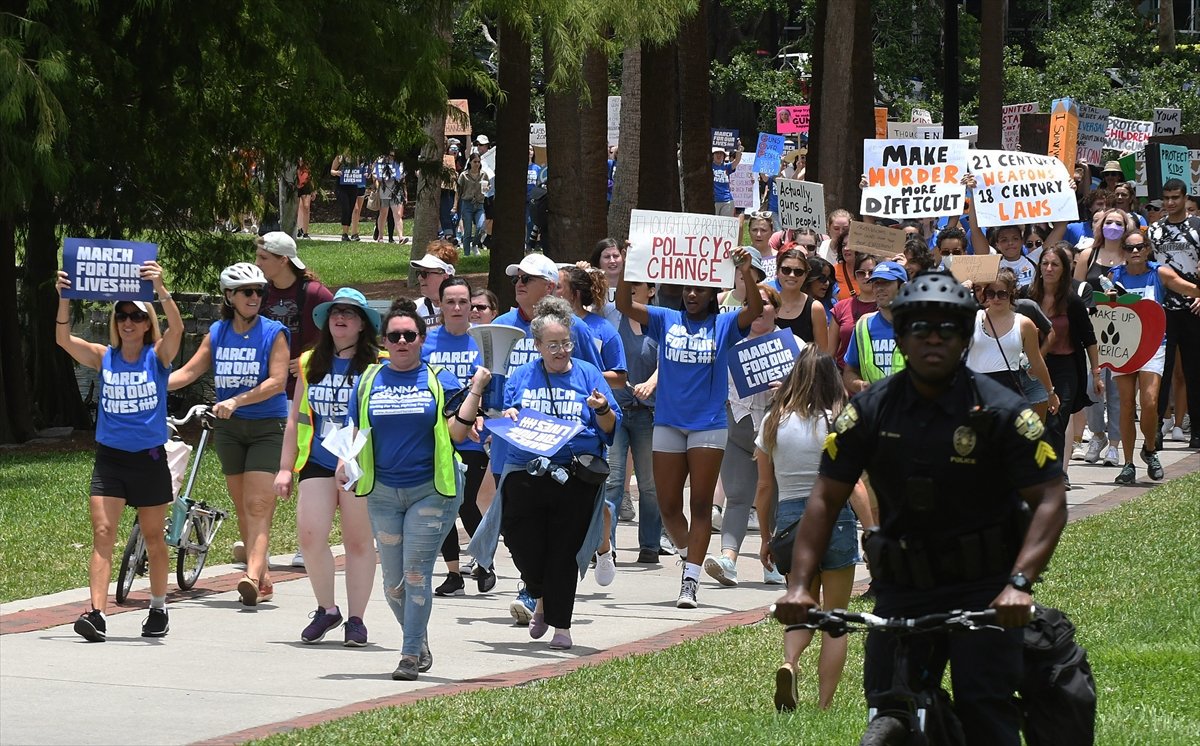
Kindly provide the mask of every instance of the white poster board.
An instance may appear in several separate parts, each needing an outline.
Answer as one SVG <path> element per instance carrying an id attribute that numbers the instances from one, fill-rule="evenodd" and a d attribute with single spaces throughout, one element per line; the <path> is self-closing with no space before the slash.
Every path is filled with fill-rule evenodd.
<path id="1" fill-rule="evenodd" d="M 737 168 L 729 177 L 729 185 L 735 208 L 740 208 L 748 210 L 757 210 L 761 202 L 761 193 L 758 175 L 753 169 L 756 154 L 744 151 Z"/>
<path id="2" fill-rule="evenodd" d="M 860 210 L 861 214 L 896 219 L 960 215 L 964 206 L 965 188 L 960 181 L 967 168 L 968 144 L 963 140 L 943 140 L 931 142 L 918 139 L 888 140 L 864 139 L 864 172 L 868 185 L 863 189 Z"/>
<path id="3" fill-rule="evenodd" d="M 620 124 L 621 96 L 608 96 L 607 101 L 607 139 L 610 146 L 618 145 Z"/>
<path id="4" fill-rule="evenodd" d="M 824 192 L 823 185 L 819 183 L 788 179 L 776 179 L 776 185 L 781 222 L 784 228 L 794 229 L 811 228 L 819 234 L 823 231 L 826 225 Z"/>
<path id="5" fill-rule="evenodd" d="M 999 150 L 977 150 L 969 154 L 971 172 L 977 181 L 974 193 L 975 210 L 981 227 L 1039 222 L 1078 221 L 1078 208 L 1075 194 L 1070 185 L 1071 178 L 1062 162 L 1054 156 Z"/>
<path id="6" fill-rule="evenodd" d="M 1143 150 L 1154 130 L 1154 121 L 1148 121 L 1124 119 L 1110 116 L 1107 121 L 1105 148 L 1123 153 L 1138 152 Z"/>
<path id="7" fill-rule="evenodd" d="M 710 215 L 641 210 L 631 212 L 629 235 L 630 246 L 626 257 L 625 278 L 631 281 L 691 285 L 725 288 L 733 286 L 735 269 L 729 253 L 738 245 L 740 225 L 737 218 Z"/>
<path id="8" fill-rule="evenodd" d="M 1079 104 L 1079 125 L 1077 137 L 1077 159 L 1092 164 L 1100 164 L 1103 159 L 1103 152 L 1107 139 L 1107 126 L 1110 110 L 1083 104 Z"/>
<path id="9" fill-rule="evenodd" d="M 531 123 L 530 128 L 530 145 L 536 147 L 545 148 L 547 144 L 546 135 L 546 127 L 545 123 Z"/>
<path id="10" fill-rule="evenodd" d="M 1175 135 L 1179 134 L 1181 126 L 1181 110 L 1176 108 L 1154 108 L 1154 123 L 1153 134 L 1156 136 L 1171 135 Z"/>

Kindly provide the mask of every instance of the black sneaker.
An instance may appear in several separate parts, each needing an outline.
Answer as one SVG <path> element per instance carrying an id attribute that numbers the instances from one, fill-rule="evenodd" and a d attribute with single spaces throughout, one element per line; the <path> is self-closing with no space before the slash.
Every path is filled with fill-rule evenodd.
<path id="1" fill-rule="evenodd" d="M 168 613 L 165 608 L 155 608 L 151 607 L 145 621 L 143 622 L 141 636 L 150 638 L 165 637 L 169 630 Z"/>
<path id="2" fill-rule="evenodd" d="M 433 663 L 433 656 L 426 640 L 423 644 L 417 660 L 418 666 L 418 671 L 422 673 L 429 671 L 432 667 Z"/>
<path id="3" fill-rule="evenodd" d="M 684 577 L 681 583 L 681 588 L 676 603 L 677 608 L 687 608 L 694 609 L 698 607 L 697 595 L 698 579 Z"/>
<path id="4" fill-rule="evenodd" d="M 1132 484 L 1136 481 L 1136 470 L 1133 463 L 1126 463 L 1114 481 L 1117 484 L 1127 485 Z"/>
<path id="5" fill-rule="evenodd" d="M 345 233 L 343 233 L 341 237 L 341 241 L 344 242 L 348 242 L 351 240 L 349 235 Z"/>
<path id="6" fill-rule="evenodd" d="M 476 566 L 473 575 L 477 582 L 478 593 L 488 593 L 496 586 L 497 578 L 493 568 L 483 568 Z"/>
<path id="7" fill-rule="evenodd" d="M 447 576 L 446 580 L 434 590 L 435 595 L 441 597 L 465 595 L 465 584 L 461 573 L 450 572 Z"/>
<path id="8" fill-rule="evenodd" d="M 1157 452 L 1147 452 L 1144 447 L 1141 452 L 1141 457 L 1143 461 L 1147 466 L 1147 474 L 1153 480 L 1158 481 L 1163 479 L 1165 473 L 1160 461 Z"/>
<path id="9" fill-rule="evenodd" d="M 324 607 L 319 607 L 309 616 L 312 620 L 301 633 L 301 641 L 306 644 L 316 644 L 321 642 L 327 633 L 342 625 L 343 618 L 339 609 L 330 614 Z"/>
<path id="10" fill-rule="evenodd" d="M 659 557 L 659 550 L 653 549 L 641 549 L 638 556 L 637 563 L 642 564 L 657 564 L 660 562 Z"/>
<path id="11" fill-rule="evenodd" d="M 75 632 L 90 642 L 106 642 L 106 621 L 98 610 L 93 609 L 79 616 L 73 627 Z"/>

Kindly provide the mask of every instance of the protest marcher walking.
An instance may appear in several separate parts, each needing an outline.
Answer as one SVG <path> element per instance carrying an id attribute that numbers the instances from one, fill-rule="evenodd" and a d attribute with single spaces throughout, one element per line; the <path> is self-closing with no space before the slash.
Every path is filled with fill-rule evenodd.
<path id="1" fill-rule="evenodd" d="M 834 358 L 840 369 L 844 367 L 846 352 L 853 340 L 855 326 L 859 318 L 868 313 L 875 311 L 877 307 L 874 298 L 874 287 L 867 281 L 877 266 L 877 258 L 868 254 L 856 255 L 852 272 L 855 277 L 861 277 L 862 285 L 848 297 L 842 300 L 837 300 L 832 309 L 832 318 L 829 329 L 831 337 L 830 346 L 835 346 Z M 837 264 L 832 266 L 839 271 L 844 265 Z"/>
<path id="2" fill-rule="evenodd" d="M 450 242 L 443 239 L 436 239 L 427 245 L 423 256 L 419 259 L 410 261 L 410 266 L 416 271 L 419 287 L 422 297 L 417 303 L 417 308 L 427 328 L 433 328 L 441 324 L 440 315 L 440 289 L 445 278 L 455 275 L 455 267 L 459 259 L 459 252 Z"/>
<path id="3" fill-rule="evenodd" d="M 613 238 L 604 238 L 599 241 L 593 249 L 590 259 L 590 264 L 601 269 L 604 273 L 606 282 L 607 293 L 601 305 L 592 309 L 616 327 L 621 317 L 616 308 L 614 301 L 617 287 L 624 269 L 625 253 L 625 247 L 620 245 Z"/>
<path id="4" fill-rule="evenodd" d="M 341 241 L 360 241 L 359 225 L 365 192 L 368 170 L 368 165 L 359 158 L 346 154 L 340 154 L 334 158 L 330 168 L 330 175 L 338 178 L 336 190 L 342 230 Z"/>
<path id="5" fill-rule="evenodd" d="M 733 158 L 727 161 L 728 154 L 724 148 L 712 146 L 712 166 L 714 201 L 714 215 L 733 217 L 735 213 L 732 193 L 730 187 L 730 176 L 737 168 L 740 163 L 743 151 L 739 138 Z"/>
<path id="6" fill-rule="evenodd" d="M 484 249 L 482 239 L 485 219 L 484 210 L 484 186 L 488 180 L 482 169 L 482 162 L 479 154 L 473 153 L 468 158 L 467 165 L 458 176 L 456 194 L 457 202 L 456 211 L 460 214 L 463 227 L 463 236 L 462 245 L 465 254 L 469 256 L 473 249 L 477 253 Z"/>
<path id="7" fill-rule="evenodd" d="M 781 303 L 775 321 L 777 327 L 790 329 L 796 336 L 808 343 L 816 344 L 819 348 L 828 352 L 832 351 L 828 346 L 828 327 L 826 307 L 812 295 L 805 291 L 812 273 L 810 260 L 801 249 L 789 249 L 777 257 L 777 281 L 779 286 Z"/>
<path id="8" fill-rule="evenodd" d="M 869 386 L 904 368 L 906 359 L 897 344 L 893 321 L 892 303 L 908 279 L 906 270 L 896 262 L 886 261 L 878 264 L 872 272 L 867 282 L 872 288 L 877 310 L 864 315 L 855 322 L 853 334 L 844 356 L 843 379 L 847 391 L 852 394 L 863 391 Z"/>
<path id="9" fill-rule="evenodd" d="M 395 150 L 391 149 L 388 153 L 379 157 L 373 164 L 372 175 L 374 183 L 379 195 L 380 205 L 375 232 L 375 241 L 382 242 L 385 228 L 387 232 L 387 242 L 392 244 L 395 230 L 399 232 L 401 245 L 407 242 L 404 232 L 404 205 L 405 193 L 404 186 L 405 174 L 403 164 L 397 160 Z"/>

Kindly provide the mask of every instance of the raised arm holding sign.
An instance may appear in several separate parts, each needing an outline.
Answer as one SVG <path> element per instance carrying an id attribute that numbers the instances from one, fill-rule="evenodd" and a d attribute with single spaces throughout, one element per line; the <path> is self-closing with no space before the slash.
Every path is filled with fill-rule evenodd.
<path id="1" fill-rule="evenodd" d="M 1007 224 L 1070 221 L 1078 219 L 1078 209 L 1071 177 L 1063 163 L 1053 156 L 998 150 L 976 150 L 969 153 L 970 172 L 975 178 L 973 206 L 978 217 L 978 226 L 983 228 Z"/>

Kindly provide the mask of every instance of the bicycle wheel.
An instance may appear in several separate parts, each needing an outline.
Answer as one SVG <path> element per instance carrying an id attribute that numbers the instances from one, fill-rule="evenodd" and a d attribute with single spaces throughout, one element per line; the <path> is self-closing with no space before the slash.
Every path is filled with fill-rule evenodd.
<path id="1" fill-rule="evenodd" d="M 115 596 L 117 603 L 125 603 L 135 577 L 140 574 L 144 574 L 147 560 L 145 541 L 140 528 L 140 524 L 135 520 L 120 563 Z"/>
<path id="2" fill-rule="evenodd" d="M 901 746 L 908 741 L 908 726 L 900 719 L 890 715 L 879 715 L 869 722 L 860 742 L 860 746 Z"/>
<path id="3" fill-rule="evenodd" d="M 194 586 L 200 575 L 205 564 L 211 539 L 210 530 L 213 518 L 209 515 L 200 515 L 193 510 L 188 512 L 186 527 L 177 550 L 176 572 L 179 589 L 188 590 Z"/>

